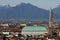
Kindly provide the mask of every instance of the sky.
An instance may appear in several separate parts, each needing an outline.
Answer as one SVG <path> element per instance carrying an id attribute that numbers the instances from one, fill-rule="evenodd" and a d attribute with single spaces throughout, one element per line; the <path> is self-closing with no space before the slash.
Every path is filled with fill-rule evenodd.
<path id="1" fill-rule="evenodd" d="M 22 2 L 27 3 L 29 3 L 36 6 L 40 8 L 47 9 L 47 10 L 51 8 L 56 8 L 59 4 L 60 6 L 60 0 L 0 0 L 0 5 L 8 5 L 8 4 L 12 6 L 15 6 L 21 4 Z"/>

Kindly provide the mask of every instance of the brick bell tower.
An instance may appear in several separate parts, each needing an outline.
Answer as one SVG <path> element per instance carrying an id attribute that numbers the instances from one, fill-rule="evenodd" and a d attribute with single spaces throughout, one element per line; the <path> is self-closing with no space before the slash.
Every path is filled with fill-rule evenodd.
<path id="1" fill-rule="evenodd" d="M 48 31 L 48 35 L 52 36 L 53 28 L 53 14 L 52 10 L 50 10 L 49 19 L 49 24 Z"/>

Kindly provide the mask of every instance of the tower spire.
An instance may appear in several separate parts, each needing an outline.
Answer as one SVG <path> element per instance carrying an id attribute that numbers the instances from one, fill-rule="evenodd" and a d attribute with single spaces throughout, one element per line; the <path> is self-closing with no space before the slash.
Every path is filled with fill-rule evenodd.
<path id="1" fill-rule="evenodd" d="M 51 35 L 52 35 L 53 27 L 53 13 L 51 8 L 50 10 L 49 19 L 49 23 L 48 34 Z"/>
<path id="2" fill-rule="evenodd" d="M 50 9 L 49 20 L 49 27 L 52 27 L 53 21 L 53 14 L 52 9 Z"/>

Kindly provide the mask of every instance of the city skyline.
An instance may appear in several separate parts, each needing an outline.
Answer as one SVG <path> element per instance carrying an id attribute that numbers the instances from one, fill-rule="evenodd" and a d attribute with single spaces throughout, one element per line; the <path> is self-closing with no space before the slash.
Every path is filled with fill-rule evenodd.
<path id="1" fill-rule="evenodd" d="M 29 3 L 36 6 L 40 8 L 47 9 L 47 10 L 51 8 L 56 8 L 59 4 L 60 6 L 60 0 L 0 0 L 0 5 L 7 5 L 14 6 L 18 5 L 22 3 Z"/>

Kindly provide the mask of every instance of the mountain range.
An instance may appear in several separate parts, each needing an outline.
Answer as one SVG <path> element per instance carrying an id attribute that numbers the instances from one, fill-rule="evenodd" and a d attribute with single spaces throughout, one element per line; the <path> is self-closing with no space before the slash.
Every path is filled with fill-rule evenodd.
<path id="1" fill-rule="evenodd" d="M 3 5 L 5 6 L 0 5 L 0 19 L 48 19 L 49 17 L 49 10 L 48 10 L 41 8 L 38 7 L 29 3 L 21 3 L 21 4 L 14 6 L 16 7 L 12 7 L 9 5 Z M 53 10 L 54 18 L 55 19 L 60 19 L 60 6 L 57 7 L 53 9 L 51 10 Z"/>

